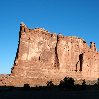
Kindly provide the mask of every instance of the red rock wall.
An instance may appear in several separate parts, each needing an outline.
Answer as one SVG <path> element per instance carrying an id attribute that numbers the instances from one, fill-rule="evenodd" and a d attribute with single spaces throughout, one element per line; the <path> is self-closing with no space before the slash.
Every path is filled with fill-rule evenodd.
<path id="1" fill-rule="evenodd" d="M 75 78 L 76 79 L 82 79 L 93 80 L 98 78 L 99 76 L 99 52 L 97 52 L 96 48 L 95 43 L 91 42 L 90 47 L 89 47 L 83 39 L 73 36 L 62 36 L 61 34 L 57 35 L 55 34 L 51 34 L 47 31 L 41 28 L 32 29 L 28 29 L 25 24 L 21 24 L 20 28 L 19 43 L 19 44 L 16 57 L 14 63 L 14 65 L 11 71 L 11 75 L 7 78 L 8 85 L 20 86 L 26 83 L 28 83 L 32 86 L 37 85 L 45 85 L 48 80 L 53 80 L 55 84 L 56 83 L 58 82 L 66 76 Z"/>

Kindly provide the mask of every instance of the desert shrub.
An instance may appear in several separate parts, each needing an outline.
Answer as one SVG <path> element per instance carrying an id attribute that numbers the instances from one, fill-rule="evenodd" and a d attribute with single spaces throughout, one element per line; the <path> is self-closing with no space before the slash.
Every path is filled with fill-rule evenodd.
<path id="1" fill-rule="evenodd" d="M 65 77 L 62 81 L 61 79 L 59 86 L 63 88 L 74 88 L 74 79 L 73 78 Z"/>
<path id="2" fill-rule="evenodd" d="M 86 83 L 85 78 L 82 83 L 81 89 L 85 89 L 86 87 Z"/>
<path id="3" fill-rule="evenodd" d="M 99 87 L 99 77 L 97 80 L 97 84 Z"/>
<path id="4" fill-rule="evenodd" d="M 30 89 L 30 85 L 28 84 L 24 84 L 24 89 Z"/>
<path id="5" fill-rule="evenodd" d="M 48 81 L 47 84 L 48 87 L 53 87 L 54 85 L 52 81 Z"/>

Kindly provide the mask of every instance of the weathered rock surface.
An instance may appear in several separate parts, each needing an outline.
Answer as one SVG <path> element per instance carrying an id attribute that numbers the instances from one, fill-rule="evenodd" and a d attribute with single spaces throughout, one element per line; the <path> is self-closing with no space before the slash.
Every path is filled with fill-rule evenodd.
<path id="1" fill-rule="evenodd" d="M 0 85 L 15 86 L 22 86 L 27 83 L 31 85 L 31 86 L 40 85 L 46 85 L 46 82 L 50 80 L 51 80 L 56 84 L 62 79 L 67 76 L 70 77 L 74 77 L 72 78 L 76 79 L 97 80 L 95 79 L 99 78 L 99 51 L 98 53 L 96 47 L 95 43 L 91 42 L 89 47 L 83 39 L 73 36 L 62 36 L 61 34 L 57 35 L 55 34 L 51 34 L 47 31 L 41 28 L 39 28 L 31 29 L 27 28 L 25 24 L 21 24 L 20 26 L 19 39 L 19 43 L 16 56 L 14 63 L 14 65 L 11 71 L 11 74 L 9 75 L 4 76 L 0 76 Z"/>

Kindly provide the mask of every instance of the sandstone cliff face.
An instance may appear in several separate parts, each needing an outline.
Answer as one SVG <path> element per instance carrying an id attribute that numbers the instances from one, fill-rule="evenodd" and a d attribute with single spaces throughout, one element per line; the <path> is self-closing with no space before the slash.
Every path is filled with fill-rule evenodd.
<path id="1" fill-rule="evenodd" d="M 1 82 L 0 82 L 2 86 L 2 82 L 7 82 L 6 85 L 22 86 L 23 85 L 26 83 L 30 84 L 31 86 L 38 85 L 45 85 L 47 81 L 51 80 L 55 83 L 59 82 L 62 79 L 67 76 L 70 77 L 72 77 L 76 79 L 82 79 L 93 80 L 98 78 L 99 76 L 99 53 L 96 48 L 95 43 L 91 42 L 90 47 L 89 47 L 83 39 L 77 37 L 71 36 L 62 36 L 61 34 L 57 35 L 55 34 L 51 34 L 47 31 L 41 28 L 32 29 L 28 29 L 25 24 L 21 24 L 20 26 L 19 39 L 19 43 L 17 52 L 13 67 L 9 76 L 5 77 L 5 79 Z"/>

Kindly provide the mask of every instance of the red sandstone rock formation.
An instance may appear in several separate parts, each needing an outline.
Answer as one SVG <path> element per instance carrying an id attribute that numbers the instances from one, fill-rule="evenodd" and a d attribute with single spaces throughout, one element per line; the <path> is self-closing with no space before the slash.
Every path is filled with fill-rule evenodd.
<path id="1" fill-rule="evenodd" d="M 0 85 L 15 86 L 22 86 L 27 83 L 31 85 L 29 86 L 42 85 L 46 85 L 46 82 L 52 80 L 55 84 L 59 82 L 62 79 L 67 76 L 69 77 L 73 77 L 75 79 L 80 79 L 93 80 L 99 78 L 99 53 L 96 49 L 95 43 L 91 42 L 90 47 L 89 47 L 83 39 L 73 36 L 62 36 L 61 34 L 57 35 L 55 34 L 51 34 L 47 31 L 41 28 L 30 29 L 26 27 L 26 25 L 22 23 L 20 26 L 19 39 L 19 43 L 16 56 L 12 70 L 10 75 L 2 76 L 1 75 Z"/>

